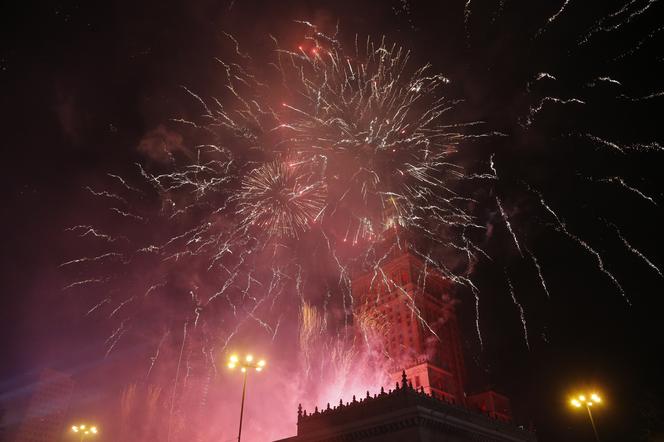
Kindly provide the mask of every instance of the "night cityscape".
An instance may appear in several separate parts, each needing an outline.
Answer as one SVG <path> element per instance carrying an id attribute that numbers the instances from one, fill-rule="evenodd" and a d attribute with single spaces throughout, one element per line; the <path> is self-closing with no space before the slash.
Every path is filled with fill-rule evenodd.
<path id="1" fill-rule="evenodd" d="M 656 0 L 558 0 L 552 3 L 517 0 L 384 0 L 344 1 L 162 0 L 91 2 L 69 0 L 54 2 L 5 2 L 1 9 L 0 74 L 4 147 L 0 334 L 0 442 L 137 442 L 510 441 L 515 442 L 664 441 L 664 388 L 658 303 L 664 284 L 662 244 L 664 131 L 661 120 L 664 97 L 664 5 Z"/>

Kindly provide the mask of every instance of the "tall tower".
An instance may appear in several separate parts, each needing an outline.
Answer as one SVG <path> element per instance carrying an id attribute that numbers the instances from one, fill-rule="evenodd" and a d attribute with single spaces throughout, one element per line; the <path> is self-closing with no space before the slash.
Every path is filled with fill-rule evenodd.
<path id="1" fill-rule="evenodd" d="M 373 328 L 372 336 L 381 350 L 390 361 L 391 374 L 395 381 L 399 380 L 403 369 L 414 387 L 453 403 L 465 405 L 464 388 L 466 377 L 460 337 L 449 280 L 431 268 L 409 251 L 408 243 L 397 237 L 399 223 L 391 223 L 383 246 L 387 248 L 384 263 L 370 272 L 358 275 L 352 279 L 352 291 L 355 301 L 354 313 L 358 328 L 367 329 L 366 324 Z"/>

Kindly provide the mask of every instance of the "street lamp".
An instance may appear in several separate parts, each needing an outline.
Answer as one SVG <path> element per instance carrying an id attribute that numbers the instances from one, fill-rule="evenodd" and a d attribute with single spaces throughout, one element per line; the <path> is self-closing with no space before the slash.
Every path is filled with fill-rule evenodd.
<path id="1" fill-rule="evenodd" d="M 70 430 L 80 436 L 80 441 L 82 441 L 88 437 L 93 437 L 97 435 L 99 431 L 96 426 L 89 426 L 85 424 L 78 425 L 73 425 Z"/>
<path id="2" fill-rule="evenodd" d="M 241 442 L 241 437 L 243 416 L 243 412 L 247 380 L 247 375 L 249 370 L 253 369 L 258 372 L 262 371 L 265 368 L 266 362 L 262 359 L 255 361 L 253 356 L 249 354 L 242 359 L 234 354 L 229 357 L 228 368 L 232 370 L 239 366 L 241 372 L 244 374 L 243 379 L 243 384 L 240 419 L 238 437 L 238 442 Z"/>
<path id="3" fill-rule="evenodd" d="M 598 442 L 600 441 L 594 420 L 592 415 L 591 408 L 595 405 L 601 404 L 602 400 L 598 393 L 593 392 L 589 394 L 580 394 L 577 396 L 570 399 L 570 403 L 573 407 L 577 408 L 586 407 L 588 414 L 594 433 L 595 437 Z"/>

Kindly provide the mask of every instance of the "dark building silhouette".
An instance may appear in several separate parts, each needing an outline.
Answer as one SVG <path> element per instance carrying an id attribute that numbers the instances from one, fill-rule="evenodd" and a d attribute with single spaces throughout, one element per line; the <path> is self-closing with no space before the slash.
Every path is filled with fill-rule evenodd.
<path id="1" fill-rule="evenodd" d="M 29 403 L 25 416 L 18 429 L 14 442 L 52 442 L 61 440 L 65 431 L 66 421 L 74 386 L 74 382 L 68 375 L 52 370 L 47 369 L 42 372 Z"/>
<path id="2" fill-rule="evenodd" d="M 300 407 L 298 411 L 298 428 L 297 435 L 277 442 L 330 442 L 334 441 L 395 442 L 432 442 L 436 441 L 457 442 L 536 442 L 534 434 L 505 422 L 471 411 L 464 407 L 435 398 L 425 393 L 422 386 L 418 392 L 408 381 L 403 371 L 401 381 L 394 390 L 371 396 L 367 391 L 367 396 L 358 401 L 354 396 L 352 402 L 330 408 L 329 403 L 325 410 L 320 411 L 316 408 L 310 415 Z"/>
<path id="3" fill-rule="evenodd" d="M 477 441 L 536 441 L 534 434 L 512 425 L 511 403 L 507 397 L 491 390 L 470 395 L 466 394 L 467 376 L 450 280 L 411 251 L 407 234 L 402 234 L 397 216 L 388 221 L 383 243 L 375 249 L 383 265 L 353 276 L 352 285 L 355 323 L 358 332 L 366 336 L 389 361 L 395 390 L 371 397 L 368 391 L 365 399 L 345 404 L 308 414 L 299 409 L 297 436 L 282 440 L 293 442 L 353 441 L 407 441 L 411 442 L 448 441 L 454 442 Z"/>

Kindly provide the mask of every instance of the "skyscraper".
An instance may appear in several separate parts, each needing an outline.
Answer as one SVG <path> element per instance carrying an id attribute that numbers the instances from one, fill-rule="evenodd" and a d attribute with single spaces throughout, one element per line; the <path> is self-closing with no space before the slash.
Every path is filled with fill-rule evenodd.
<path id="1" fill-rule="evenodd" d="M 381 265 L 366 272 L 355 275 L 352 281 L 352 292 L 355 300 L 354 311 L 357 326 L 365 336 L 368 331 L 390 363 L 390 372 L 393 382 L 400 380 L 403 369 L 414 388 L 451 403 L 467 407 L 503 421 L 512 421 L 509 398 L 494 391 L 485 391 L 473 394 L 467 394 L 467 375 L 455 307 L 457 301 L 453 295 L 451 281 L 412 251 L 408 233 L 402 230 L 398 214 L 394 211 L 385 214 L 387 220 L 382 242 L 376 252 L 382 254 Z"/>
<path id="2" fill-rule="evenodd" d="M 398 381 L 404 368 L 409 379 L 417 389 L 423 388 L 426 393 L 435 395 L 452 403 L 465 404 L 464 388 L 466 376 L 460 336 L 454 305 L 455 301 L 450 292 L 450 282 L 438 272 L 430 268 L 420 259 L 408 251 L 407 244 L 400 248 L 396 246 L 387 253 L 384 264 L 370 272 L 355 276 L 352 281 L 352 290 L 355 301 L 355 316 L 360 323 L 364 320 L 383 326 L 374 336 L 381 342 L 377 343 L 390 361 L 393 380 Z"/>
<path id="3" fill-rule="evenodd" d="M 61 440 L 65 431 L 67 415 L 75 382 L 67 375 L 47 368 L 41 374 L 29 403 L 25 416 L 19 427 L 15 442 L 52 442 Z"/>

